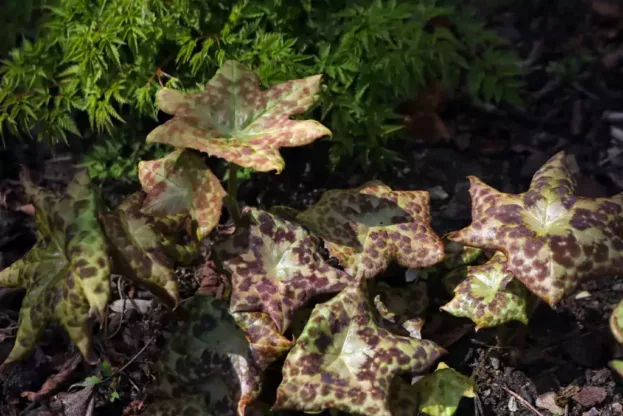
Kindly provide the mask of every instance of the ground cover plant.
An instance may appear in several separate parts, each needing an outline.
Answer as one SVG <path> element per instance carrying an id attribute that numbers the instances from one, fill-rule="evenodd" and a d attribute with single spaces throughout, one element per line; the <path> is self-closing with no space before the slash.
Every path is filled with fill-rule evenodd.
<path id="1" fill-rule="evenodd" d="M 80 171 L 62 195 L 34 186 L 25 171 L 21 181 L 35 209 L 39 241 L 25 257 L 0 272 L 0 285 L 26 288 L 15 345 L 3 368 L 25 357 L 34 347 L 48 322 L 61 323 L 88 363 L 93 363 L 90 316 L 101 320 L 109 298 L 111 270 L 135 280 L 179 313 L 184 322 L 170 335 L 158 363 L 158 380 L 151 391 L 156 398 L 142 413 L 160 415 L 180 413 L 238 415 L 295 410 L 314 413 L 329 409 L 358 414 L 454 414 L 462 397 L 475 397 L 476 383 L 440 362 L 432 374 L 428 370 L 448 351 L 422 335 L 423 320 L 420 315 L 427 301 L 421 280 L 388 288 L 381 280 L 392 263 L 425 273 L 429 282 L 439 278 L 455 295 L 443 310 L 473 320 L 479 328 L 498 326 L 514 320 L 526 323 L 540 299 L 552 307 L 573 293 L 581 281 L 623 273 L 623 193 L 609 198 L 575 197 L 576 184 L 562 152 L 553 155 L 534 175 L 528 191 L 518 194 L 502 193 L 471 176 L 472 224 L 441 238 L 431 227 L 428 191 L 396 191 L 376 180 L 356 188 L 326 191 L 317 203 L 302 211 L 280 206 L 270 211 L 240 206 L 237 197 L 237 167 L 280 172 L 286 167 L 279 148 L 306 145 L 332 132 L 316 120 L 292 118 L 303 113 L 317 101 L 322 79 L 319 75 L 286 81 L 262 90 L 258 75 L 237 61 L 226 61 L 201 92 L 185 92 L 163 87 L 156 96 L 159 107 L 173 117 L 152 131 L 146 139 L 175 147 L 161 159 L 140 162 L 137 172 L 143 188 L 112 210 L 100 209 L 86 172 Z M 178 286 L 172 272 L 174 262 L 188 263 L 199 257 L 198 241 L 209 235 L 219 222 L 223 205 L 235 230 L 214 243 L 209 256 L 231 287 L 217 295 L 195 294 L 185 305 L 179 305 Z M 230 173 L 226 190 L 206 166 L 201 152 L 227 161 Z M 263 389 L 268 369 L 276 364 L 282 377 L 273 400 L 266 400 Z M 611 318 L 612 332 L 620 338 L 620 307 Z M 295 315 L 307 306 L 309 314 L 295 326 Z"/>

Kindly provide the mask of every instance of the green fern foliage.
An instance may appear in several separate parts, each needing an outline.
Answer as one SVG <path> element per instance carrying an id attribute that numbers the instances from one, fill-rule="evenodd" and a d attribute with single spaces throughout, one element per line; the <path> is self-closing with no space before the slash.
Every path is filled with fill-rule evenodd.
<path id="1" fill-rule="evenodd" d="M 36 4 L 40 22 L 33 33 L 27 36 L 0 63 L 0 133 L 31 137 L 52 142 L 67 141 L 68 135 L 119 135 L 119 129 L 134 127 L 127 120 L 158 117 L 154 101 L 156 91 L 164 85 L 185 90 L 198 90 L 227 59 L 237 60 L 258 73 L 265 85 L 318 73 L 324 74 L 326 86 L 319 104 L 312 109 L 334 133 L 333 162 L 354 155 L 361 163 L 389 161 L 395 156 L 386 151 L 387 141 L 400 135 L 403 120 L 395 112 L 400 102 L 415 95 L 430 80 L 441 80 L 452 92 L 468 85 L 469 94 L 485 101 L 520 103 L 521 73 L 515 56 L 508 52 L 500 39 L 465 11 L 430 0 L 403 2 L 392 0 L 243 0 L 232 1 L 175 0 L 42 0 Z M 433 25 L 435 19 L 446 19 L 450 25 Z"/>

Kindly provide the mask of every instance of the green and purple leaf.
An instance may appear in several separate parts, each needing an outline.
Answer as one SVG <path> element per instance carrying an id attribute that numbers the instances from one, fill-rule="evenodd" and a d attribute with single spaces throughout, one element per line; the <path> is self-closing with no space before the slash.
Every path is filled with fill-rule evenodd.
<path id="1" fill-rule="evenodd" d="M 474 398 L 477 387 L 475 382 L 470 378 L 449 367 L 441 361 L 434 373 L 419 378 L 413 385 L 399 377 L 395 379 L 392 385 L 393 389 L 390 399 L 390 404 L 392 411 L 392 416 L 413 416 L 421 413 L 433 416 L 451 416 L 455 414 L 460 401 L 463 397 Z"/>
<path id="2" fill-rule="evenodd" d="M 294 312 L 305 304 L 315 295 L 338 292 L 352 282 L 352 277 L 346 273 L 330 266 L 321 256 L 316 243 L 306 230 L 296 224 L 279 218 L 266 212 L 255 209 L 248 209 L 241 225 L 237 227 L 236 232 L 220 243 L 214 246 L 214 251 L 219 257 L 226 271 L 230 273 L 232 281 L 231 312 L 255 312 L 262 311 L 270 315 L 280 331 L 285 332 L 291 322 Z"/>
<path id="3" fill-rule="evenodd" d="M 173 267 L 176 260 L 184 262 L 190 256 L 189 249 L 198 252 L 198 247 L 192 241 L 188 244 L 181 244 L 178 237 L 184 219 L 182 215 L 166 218 L 156 218 L 145 215 L 140 211 L 146 195 L 139 191 L 131 195 L 113 211 L 105 213 L 100 216 L 103 227 L 112 247 L 112 252 L 114 259 L 115 272 L 123 275 L 146 287 L 170 307 L 176 307 L 179 301 L 178 286 Z"/>
<path id="4" fill-rule="evenodd" d="M 424 191 L 393 191 L 381 182 L 375 181 L 366 184 L 359 188 L 347 190 L 331 190 L 324 193 L 319 202 L 297 216 L 297 220 L 323 239 L 330 254 L 338 259 L 349 274 L 358 277 L 372 278 L 386 269 L 391 261 L 395 260 L 404 267 L 415 268 L 429 267 L 441 261 L 444 255 L 444 247 L 441 240 L 430 226 L 429 193 Z"/>
<path id="5" fill-rule="evenodd" d="M 294 147 L 308 144 L 325 135 L 331 135 L 331 131 L 315 120 L 292 120 L 291 116 L 302 114 L 315 103 L 321 84 L 321 75 L 286 82 L 274 86 L 264 91 L 260 90 L 260 80 L 258 76 L 238 62 L 227 60 L 205 87 L 205 92 L 185 93 L 167 88 L 161 89 L 157 95 L 157 102 L 161 110 L 175 117 L 153 130 L 147 137 L 147 143 L 164 143 L 180 148 L 192 148 L 226 160 L 231 163 L 260 171 L 283 170 L 285 163 L 279 152 L 279 147 Z"/>
<path id="6" fill-rule="evenodd" d="M 159 373 L 159 382 L 155 389 L 158 396 L 166 400 L 183 396 L 195 397 L 200 394 L 206 395 L 206 401 L 202 403 L 204 414 L 244 416 L 254 412 L 255 402 L 261 390 L 261 372 L 277 357 L 276 350 L 284 354 L 290 342 L 279 334 L 274 326 L 266 325 L 268 321 L 258 314 L 232 316 L 229 312 L 227 303 L 211 296 L 195 295 L 189 305 L 190 318 L 172 334 L 158 363 Z M 259 318 L 258 326 L 253 322 L 253 318 Z M 168 406 L 168 402 L 161 405 Z"/>
<path id="7" fill-rule="evenodd" d="M 426 283 L 422 281 L 411 283 L 403 287 L 392 287 L 382 281 L 378 281 L 374 286 L 374 304 L 381 317 L 388 322 L 384 322 L 385 326 L 393 332 L 398 333 L 405 329 L 413 338 L 421 338 L 420 331 L 424 323 L 424 316 L 429 303 Z"/>
<path id="8" fill-rule="evenodd" d="M 378 416 L 391 416 L 388 401 L 392 381 L 396 375 L 421 373 L 430 367 L 446 351 L 433 342 L 393 334 L 380 325 L 365 292 L 365 279 L 359 284 L 351 285 L 329 301 L 316 306 L 303 332 L 288 355 L 283 368 L 283 380 L 278 389 L 274 410 L 297 410 L 307 412 L 319 412 L 325 409 L 334 409 L 359 414 Z"/>
<path id="9" fill-rule="evenodd" d="M 151 161 L 139 161 L 139 177 L 143 190 L 148 194 L 143 204 L 143 211 L 149 215 L 161 217 L 184 213 L 189 213 L 195 222 L 197 239 L 201 240 L 207 236 L 219 222 L 222 210 L 223 198 L 226 194 L 218 179 L 207 167 L 199 154 L 186 150 L 177 150 L 160 159 Z"/>
<path id="10" fill-rule="evenodd" d="M 269 365 L 289 351 L 293 345 L 293 341 L 286 338 L 280 333 L 271 317 L 267 314 L 262 312 L 238 312 L 231 314 L 239 326 L 244 332 L 251 346 L 253 355 L 257 364 L 262 371 L 266 369 Z"/>
<path id="11" fill-rule="evenodd" d="M 441 362 L 433 373 L 424 377 L 416 382 L 413 388 L 418 398 L 418 405 L 420 412 L 424 413 L 430 416 L 453 416 L 457 410 L 461 397 L 474 398 L 476 394 L 477 386 L 474 380 L 448 367 L 445 363 Z"/>
<path id="12" fill-rule="evenodd" d="M 503 253 L 497 252 L 485 265 L 467 267 L 466 278 L 454 288 L 454 299 L 440 308 L 455 316 L 469 318 L 475 323 L 477 329 L 501 325 L 514 320 L 527 324 L 528 320 L 528 299 L 530 293 L 507 269 L 507 262 Z"/>
<path id="13" fill-rule="evenodd" d="M 610 198 L 587 198 L 575 196 L 576 183 L 566 165 L 564 152 L 559 152 L 537 171 L 527 192 L 520 194 L 510 194 L 499 192 L 471 175 L 472 223 L 468 227 L 454 233 L 448 238 L 465 245 L 502 251 L 508 259 L 508 270 L 530 290 L 550 305 L 554 305 L 574 291 L 581 280 L 623 273 L 623 192 Z"/>
<path id="14" fill-rule="evenodd" d="M 97 362 L 91 351 L 91 315 L 103 320 L 110 295 L 109 279 L 110 269 L 105 238 L 97 218 L 96 201 L 86 169 L 76 174 L 64 193 L 59 195 L 39 187 L 32 183 L 26 171 L 22 171 L 21 180 L 28 198 L 35 208 L 38 239 L 35 245 L 24 257 L 0 272 L 0 286 L 24 288 L 26 292 L 19 317 L 19 327 L 14 346 L 4 365 L 25 358 L 32 350 L 48 325 L 52 323 L 60 323 L 88 362 Z"/>

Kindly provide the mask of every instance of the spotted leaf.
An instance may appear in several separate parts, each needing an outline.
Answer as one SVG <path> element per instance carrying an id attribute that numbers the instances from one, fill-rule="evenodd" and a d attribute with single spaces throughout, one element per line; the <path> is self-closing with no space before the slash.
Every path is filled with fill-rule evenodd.
<path id="1" fill-rule="evenodd" d="M 272 319 L 268 314 L 261 312 L 238 312 L 232 314 L 238 325 L 244 332 L 251 346 L 252 353 L 257 364 L 263 371 L 273 362 L 289 351 L 293 345 L 293 342 L 283 336 L 278 330 Z"/>
<path id="2" fill-rule="evenodd" d="M 507 265 L 506 258 L 503 253 L 497 252 L 485 265 L 467 267 L 467 272 L 465 280 L 458 284 L 454 290 L 454 298 L 440 309 L 458 317 L 466 317 L 475 322 L 477 328 L 483 328 L 501 325 L 514 320 L 527 324 L 528 320 L 527 312 L 529 292 L 510 272 L 506 271 Z"/>
<path id="3" fill-rule="evenodd" d="M 431 416 L 451 416 L 455 414 L 462 397 L 474 398 L 477 387 L 475 382 L 470 378 L 449 367 L 443 362 L 438 365 L 435 372 L 420 379 L 413 387 L 418 399 L 418 407 L 421 412 Z"/>
<path id="4" fill-rule="evenodd" d="M 503 251 L 508 259 L 508 270 L 534 293 L 549 304 L 554 305 L 574 291 L 581 280 L 623 273 L 623 192 L 611 198 L 587 198 L 575 196 L 576 184 L 566 165 L 564 152 L 559 152 L 537 171 L 527 192 L 520 194 L 501 193 L 474 177 L 469 177 L 472 202 L 472 222 L 468 227 L 454 233 L 448 238 L 466 245 Z"/>
<path id="5" fill-rule="evenodd" d="M 274 327 L 258 328 L 268 322 L 259 315 L 239 315 L 235 317 L 229 313 L 227 305 L 224 301 L 206 295 L 195 295 L 188 305 L 190 318 L 172 334 L 157 365 L 159 372 L 159 381 L 154 390 L 160 398 L 167 400 L 185 395 L 191 397 L 205 395 L 202 414 L 210 414 L 227 416 L 255 414 L 255 402 L 261 390 L 261 372 L 277 355 L 273 352 L 280 350 L 284 353 L 289 342 L 279 335 Z M 236 321 L 241 322 L 242 328 Z"/>
<path id="6" fill-rule="evenodd" d="M 417 393 L 412 385 L 406 381 L 403 377 L 397 376 L 392 381 L 389 399 L 389 405 L 392 416 L 414 416 L 419 414 L 418 401 Z"/>
<path id="7" fill-rule="evenodd" d="M 330 253 L 339 260 L 347 272 L 357 277 L 372 278 L 386 269 L 392 260 L 396 260 L 400 265 L 411 268 L 419 268 L 431 266 L 442 260 L 444 255 L 443 243 L 430 226 L 429 201 L 429 193 L 424 191 L 395 191 L 378 181 L 374 181 L 355 189 L 326 191 L 315 205 L 298 215 L 297 220 L 306 226 L 323 239 Z"/>
<path id="8" fill-rule="evenodd" d="M 291 322 L 294 311 L 303 306 L 315 295 L 336 292 L 344 288 L 352 280 L 351 276 L 340 270 L 333 268 L 322 258 L 312 237 L 300 226 L 260 210 L 250 209 L 245 216 L 244 223 L 237 227 L 235 233 L 214 248 L 224 267 L 230 274 L 232 279 L 231 312 L 245 312 L 262 311 L 270 315 L 281 332 L 285 332 Z"/>
<path id="9" fill-rule="evenodd" d="M 238 62 L 228 60 L 216 73 L 202 92 L 185 93 L 167 88 L 161 89 L 157 95 L 157 102 L 161 110 L 175 117 L 154 130 L 147 136 L 147 142 L 165 143 L 180 148 L 192 148 L 224 159 L 235 164 L 260 171 L 283 170 L 285 163 L 279 152 L 279 147 L 294 147 L 308 144 L 325 135 L 331 135 L 331 131 L 315 120 L 291 120 L 290 116 L 302 114 L 315 102 L 321 83 L 321 75 L 286 82 L 274 86 L 264 91 L 260 90 L 260 78 Z"/>
<path id="10" fill-rule="evenodd" d="M 616 307 L 612 313 L 610 319 L 610 325 L 611 331 L 619 343 L 623 343 L 623 301 L 621 301 Z"/>
<path id="11" fill-rule="evenodd" d="M 390 386 L 393 378 L 399 373 L 417 373 L 425 371 L 445 351 L 433 342 L 395 335 L 380 326 L 365 292 L 365 279 L 361 284 L 354 284 L 343 290 L 330 301 L 316 306 L 303 332 L 288 355 L 283 368 L 283 380 L 278 389 L 274 410 L 297 410 L 307 412 L 318 412 L 330 408 L 358 414 L 381 416 L 391 416 L 388 401 Z"/>
<path id="12" fill-rule="evenodd" d="M 205 238 L 219 222 L 222 210 L 223 198 L 226 194 L 218 179 L 207 167 L 199 154 L 186 150 L 177 150 L 160 159 L 151 161 L 139 161 L 139 179 L 144 191 L 148 193 L 143 204 L 143 211 L 147 214 L 154 216 L 165 216 L 182 213 L 190 213 L 196 225 L 196 235 L 199 240 Z"/>
<path id="13" fill-rule="evenodd" d="M 14 346 L 5 362 L 6 364 L 25 358 L 32 350 L 49 323 L 60 323 L 87 360 L 92 363 L 97 362 L 91 351 L 91 323 L 88 316 L 103 318 L 109 298 L 109 261 L 107 256 L 105 239 L 96 215 L 96 201 L 86 169 L 77 173 L 63 194 L 57 194 L 36 186 L 28 177 L 27 171 L 22 172 L 21 178 L 27 197 L 34 206 L 38 238 L 36 244 L 24 257 L 0 272 L 0 286 L 24 288 L 26 292 L 19 317 L 19 327 Z"/>
<path id="14" fill-rule="evenodd" d="M 424 323 L 424 315 L 429 303 L 426 283 L 422 281 L 411 283 L 403 287 L 392 287 L 382 281 L 378 281 L 375 285 L 374 290 L 374 304 L 381 317 L 388 322 L 384 322 L 386 327 L 394 332 L 398 333 L 405 329 L 412 337 L 421 338 L 420 331 Z"/>
<path id="15" fill-rule="evenodd" d="M 179 237 L 179 230 L 183 216 L 172 217 L 160 219 L 145 215 L 140 211 L 146 195 L 142 192 L 137 192 L 131 195 L 114 210 L 100 216 L 106 234 L 112 246 L 112 251 L 115 261 L 115 272 L 123 275 L 146 287 L 170 307 L 176 307 L 179 300 L 178 287 L 176 278 L 173 268 L 175 260 L 191 258 L 189 251 L 194 248 L 194 252 L 198 254 L 198 248 L 196 244 L 182 244 Z M 164 223 L 170 220 L 173 224 Z"/>

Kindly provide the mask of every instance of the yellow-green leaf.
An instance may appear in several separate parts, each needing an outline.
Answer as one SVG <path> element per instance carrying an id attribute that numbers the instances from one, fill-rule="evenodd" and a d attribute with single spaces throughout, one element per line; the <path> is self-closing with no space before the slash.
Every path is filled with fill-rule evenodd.
<path id="1" fill-rule="evenodd" d="M 38 240 L 33 248 L 24 257 L 0 272 L 0 286 L 26 288 L 26 292 L 19 315 L 19 327 L 14 346 L 5 362 L 6 364 L 25 358 L 32 350 L 45 329 L 51 323 L 59 323 L 68 333 L 88 362 L 95 362 L 91 349 L 91 333 L 92 325 L 88 316 L 104 317 L 110 294 L 109 280 L 110 268 L 105 239 L 97 218 L 95 197 L 86 170 L 81 170 L 75 176 L 63 194 L 57 194 L 36 186 L 29 178 L 26 171 L 22 171 L 21 180 L 28 198 L 35 207 Z"/>

